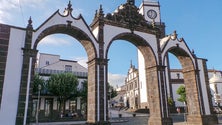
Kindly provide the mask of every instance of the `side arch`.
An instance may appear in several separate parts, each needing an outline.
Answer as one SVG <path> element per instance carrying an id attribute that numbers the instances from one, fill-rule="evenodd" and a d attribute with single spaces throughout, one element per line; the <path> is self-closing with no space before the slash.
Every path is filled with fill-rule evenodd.
<path id="1" fill-rule="evenodd" d="M 51 17 L 37 29 L 37 30 L 33 32 L 32 43 L 31 45 L 33 50 L 36 50 L 39 42 L 45 37 L 49 35 L 59 33 L 68 35 L 76 39 L 81 43 L 85 50 L 87 54 L 88 60 L 88 81 L 87 85 L 88 89 L 88 96 L 87 111 L 88 109 L 87 118 L 87 122 L 92 123 L 90 122 L 94 122 L 99 119 L 97 115 L 99 112 L 99 108 L 97 107 L 96 100 L 99 100 L 97 90 L 98 92 L 98 75 L 97 70 L 98 70 L 97 66 L 98 60 L 99 51 L 98 49 L 99 47 L 98 42 L 94 36 L 84 20 L 81 16 L 77 19 L 73 19 L 73 17 L 67 16 L 64 17 L 57 13 L 52 17 Z M 32 71 L 34 71 L 35 62 L 35 58 L 32 62 Z M 33 72 L 32 75 L 34 74 Z"/>
<path id="2" fill-rule="evenodd" d="M 35 43 L 34 41 L 34 49 L 36 49 L 39 42 L 45 37 L 49 35 L 58 33 L 70 35 L 72 37 L 77 39 L 82 45 L 84 47 L 86 51 L 88 56 L 88 60 L 91 60 L 97 57 L 96 54 L 97 56 L 96 46 L 90 38 L 85 32 L 80 29 L 76 27 L 72 26 L 67 27 L 67 25 L 63 24 L 59 24 L 61 25 L 55 25 L 47 28 L 38 35 L 36 39 L 34 39 Z"/>
<path id="3" fill-rule="evenodd" d="M 186 50 L 187 48 L 182 48 L 177 45 L 178 46 L 172 46 L 167 49 L 169 50 L 164 50 L 164 57 L 163 59 L 164 65 L 168 66 L 167 65 L 169 64 L 166 64 L 167 56 L 168 53 L 172 53 L 179 61 L 182 67 L 182 71 L 184 79 L 184 83 L 186 90 L 186 103 L 188 115 L 187 116 L 187 120 L 188 124 L 191 123 L 202 123 L 203 121 L 201 117 L 204 113 L 203 99 L 201 96 L 202 94 L 201 89 L 202 91 L 201 86 L 199 78 L 199 71 L 197 66 L 196 59 L 195 55 Z"/>
<path id="4" fill-rule="evenodd" d="M 187 51 L 182 48 L 173 46 L 173 47 L 170 48 L 166 51 L 165 52 L 163 58 L 164 56 L 163 60 L 163 64 L 166 65 L 167 65 L 165 61 L 168 53 L 172 53 L 175 57 L 176 56 L 180 63 L 183 69 L 183 73 L 184 72 L 191 70 L 193 70 L 197 69 L 195 67 L 195 60 L 192 54 L 187 53 Z"/>

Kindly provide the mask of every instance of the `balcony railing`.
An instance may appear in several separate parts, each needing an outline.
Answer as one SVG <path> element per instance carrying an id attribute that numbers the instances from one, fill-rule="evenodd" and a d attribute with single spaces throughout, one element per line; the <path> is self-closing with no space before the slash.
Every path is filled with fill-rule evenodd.
<path id="1" fill-rule="evenodd" d="M 78 77 L 87 77 L 88 75 L 88 73 L 86 72 L 77 72 L 71 71 L 59 70 L 45 69 L 39 68 L 35 68 L 35 73 L 38 74 L 43 74 L 47 75 L 56 74 L 67 73 L 71 73 Z"/>

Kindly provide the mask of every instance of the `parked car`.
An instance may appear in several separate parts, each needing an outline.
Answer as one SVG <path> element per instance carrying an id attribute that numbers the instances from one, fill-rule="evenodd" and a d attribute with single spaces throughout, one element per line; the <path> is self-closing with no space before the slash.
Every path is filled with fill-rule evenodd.
<path id="1" fill-rule="evenodd" d="M 222 112 L 221 108 L 219 107 L 214 107 L 214 112 L 217 114 L 221 114 Z"/>

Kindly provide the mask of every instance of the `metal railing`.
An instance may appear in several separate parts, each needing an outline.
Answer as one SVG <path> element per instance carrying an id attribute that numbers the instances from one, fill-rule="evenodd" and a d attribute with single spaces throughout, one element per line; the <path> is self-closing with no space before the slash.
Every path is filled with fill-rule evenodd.
<path id="1" fill-rule="evenodd" d="M 47 75 L 56 74 L 67 73 L 71 73 L 78 77 L 87 77 L 88 75 L 88 73 L 86 72 L 79 72 L 71 71 L 59 70 L 45 69 L 39 68 L 35 68 L 35 73 L 38 74 L 43 74 Z"/>

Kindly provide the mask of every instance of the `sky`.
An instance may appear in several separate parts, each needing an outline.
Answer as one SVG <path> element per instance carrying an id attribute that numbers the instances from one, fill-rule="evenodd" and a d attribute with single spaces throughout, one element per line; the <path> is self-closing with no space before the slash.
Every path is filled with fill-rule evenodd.
<path id="1" fill-rule="evenodd" d="M 161 20 L 166 24 L 166 34 L 170 34 L 176 29 L 179 38 L 184 38 L 189 48 L 194 50 L 197 57 L 207 59 L 207 65 L 209 69 L 222 70 L 222 64 L 221 66 L 222 58 L 221 54 L 222 40 L 222 1 L 220 0 L 159 0 L 161 12 Z M 61 13 L 67 6 L 69 0 L 0 0 L 0 23 L 26 28 L 30 15 L 33 21 L 33 28 L 36 29 L 48 18 L 56 11 L 59 9 Z M 115 41 L 111 46 L 107 56 L 110 60 L 108 64 L 109 82 L 114 85 L 124 85 L 124 79 L 129 69 L 131 60 L 133 64 L 137 66 L 137 50 L 135 46 L 126 41 Z M 46 36 L 38 46 L 39 53 L 40 52 L 60 55 L 62 59 L 69 59 L 79 61 L 80 64 L 87 66 L 84 64 L 87 60 L 86 53 L 81 44 L 73 38 L 67 35 L 61 34 Z M 71 0 L 73 10 L 73 14 L 76 18 L 80 13 L 86 21 L 89 26 L 92 21 L 96 10 L 100 7 L 100 3 L 103 7 L 104 13 L 112 13 L 119 5 L 124 4 L 127 0 Z M 171 67 L 176 68 L 180 66 L 172 55 Z M 137 7 L 141 4 L 142 0 L 136 0 Z"/>

